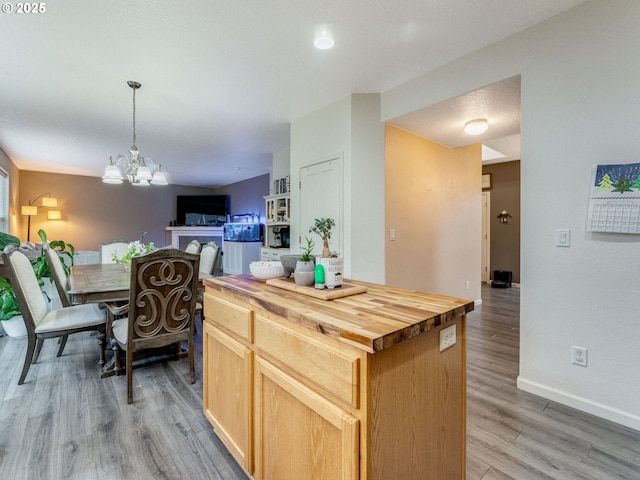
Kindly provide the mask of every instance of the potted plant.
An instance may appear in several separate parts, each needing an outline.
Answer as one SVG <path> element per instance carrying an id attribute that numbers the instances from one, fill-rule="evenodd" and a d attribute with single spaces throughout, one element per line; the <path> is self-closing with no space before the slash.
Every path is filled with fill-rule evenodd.
<path id="1" fill-rule="evenodd" d="M 27 335 L 26 329 L 14 291 L 9 282 L 4 278 L 0 277 L 0 319 L 3 328 L 9 337 L 14 338 L 21 338 Z"/>
<path id="2" fill-rule="evenodd" d="M 321 238 L 323 242 L 322 258 L 328 258 L 333 256 L 329 247 L 329 243 L 328 242 L 331 238 L 331 230 L 335 225 L 335 221 L 331 218 L 316 218 L 314 221 L 314 225 L 309 229 L 309 233 L 314 233 L 318 234 Z"/>
<path id="3" fill-rule="evenodd" d="M 19 306 L 13 289 L 7 279 L 0 277 L 0 320 L 5 331 L 9 337 L 16 338 L 24 337 L 27 334 L 25 325 L 20 313 Z M 5 233 L 0 233 L 0 251 L 9 245 L 20 246 L 20 240 L 16 237 Z"/>
<path id="4" fill-rule="evenodd" d="M 313 225 L 310 227 L 309 232 L 318 234 L 321 238 L 323 242 L 323 249 L 321 257 L 317 258 L 316 262 L 324 267 L 324 273 L 325 287 L 331 289 L 341 285 L 344 266 L 343 258 L 333 255 L 330 250 L 328 242 L 331 237 L 331 230 L 335 225 L 335 221 L 331 218 L 316 218 Z"/>
<path id="5" fill-rule="evenodd" d="M 5 331 L 10 337 L 17 338 L 26 336 L 26 329 L 13 288 L 6 278 L 0 278 L 0 320 Z M 0 233 L 0 249 L 4 250 L 5 246 L 12 245 L 17 247 L 29 257 L 38 282 L 41 287 L 45 286 L 43 278 L 48 276 L 53 283 L 50 270 L 43 250 L 38 256 L 34 258 L 37 253 L 34 249 L 33 244 L 21 244 L 18 238 L 4 233 Z M 61 254 L 69 256 L 71 264 L 73 264 L 74 247 L 70 244 L 66 243 L 61 240 L 54 240 L 49 243 L 50 248 L 57 249 Z M 43 243 L 47 243 L 47 237 L 45 232 L 41 229 L 38 234 Z M 47 291 L 43 289 L 43 295 L 50 301 L 52 301 Z M 68 267 L 65 262 L 61 259 L 66 273 L 68 274 Z"/>
<path id="6" fill-rule="evenodd" d="M 314 284 L 315 274 L 315 268 L 313 256 L 311 254 L 314 247 L 313 241 L 306 236 L 307 246 L 302 250 L 302 254 L 296 263 L 296 267 L 294 271 L 294 280 L 297 285 L 309 286 Z"/>

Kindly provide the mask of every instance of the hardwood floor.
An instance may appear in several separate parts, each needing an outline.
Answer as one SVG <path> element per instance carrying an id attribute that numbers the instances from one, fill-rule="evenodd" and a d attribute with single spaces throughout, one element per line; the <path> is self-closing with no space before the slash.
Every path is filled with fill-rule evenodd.
<path id="1" fill-rule="evenodd" d="M 201 337 L 197 341 L 196 384 L 188 383 L 188 364 L 186 360 L 165 362 L 136 369 L 134 375 L 134 405 L 126 405 L 126 377 L 97 378 L 95 367 L 98 351 L 95 337 L 84 333 L 70 336 L 63 357 L 55 358 L 56 340 L 46 340 L 38 364 L 32 366 L 24 386 L 17 385 L 27 341 L 0 337 L 0 479 L 137 479 L 183 479 L 243 480 L 247 478 L 217 438 L 202 412 Z M 518 370 L 519 322 L 519 289 L 493 289 L 483 287 L 483 304 L 468 317 L 467 480 L 537 479 L 640 479 L 640 433 L 516 390 L 515 382 Z"/>

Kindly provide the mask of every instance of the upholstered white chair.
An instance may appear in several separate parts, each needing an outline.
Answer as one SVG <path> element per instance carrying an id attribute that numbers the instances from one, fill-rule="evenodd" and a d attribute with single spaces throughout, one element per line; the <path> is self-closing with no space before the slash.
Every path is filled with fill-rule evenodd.
<path id="1" fill-rule="evenodd" d="M 131 267 L 131 283 L 129 304 L 122 306 L 107 304 L 109 311 L 107 332 L 112 341 L 112 346 L 116 347 L 116 369 L 120 369 L 121 350 L 126 352 L 127 395 L 128 404 L 133 402 L 133 363 L 135 355 L 144 350 L 172 345 L 187 340 L 191 383 L 195 383 L 194 354 L 194 321 L 200 256 L 179 250 L 167 248 L 157 250 L 148 254 L 132 258 Z M 116 320 L 115 315 L 125 315 Z"/>
<path id="2" fill-rule="evenodd" d="M 101 263 L 106 264 L 112 263 L 116 263 L 114 259 L 114 253 L 118 258 L 122 258 L 128 249 L 130 242 L 123 240 L 113 240 L 99 245 L 100 259 Z"/>
<path id="3" fill-rule="evenodd" d="M 2 257 L 9 274 L 9 280 L 14 290 L 26 327 L 28 344 L 23 369 L 18 384 L 23 384 L 31 364 L 37 362 L 36 343 L 40 343 L 38 353 L 45 338 L 63 337 L 76 332 L 95 330 L 104 333 L 106 325 L 106 310 L 97 309 L 95 304 L 76 305 L 47 311 L 47 303 L 43 295 L 35 273 L 29 260 L 22 252 L 16 250 L 9 252 L 3 252 Z M 98 341 L 100 348 L 100 363 L 104 365 L 104 336 L 99 336 Z M 62 341 L 57 355 L 60 356 L 64 347 Z"/>
<path id="4" fill-rule="evenodd" d="M 210 241 L 201 248 L 200 253 L 200 272 L 201 276 L 211 275 L 214 273 L 214 269 L 219 253 L 219 247 L 214 241 Z"/>
<path id="5" fill-rule="evenodd" d="M 189 253 L 196 254 L 200 253 L 201 249 L 201 244 L 198 240 L 194 239 L 195 240 L 190 241 L 186 247 L 185 252 Z"/>

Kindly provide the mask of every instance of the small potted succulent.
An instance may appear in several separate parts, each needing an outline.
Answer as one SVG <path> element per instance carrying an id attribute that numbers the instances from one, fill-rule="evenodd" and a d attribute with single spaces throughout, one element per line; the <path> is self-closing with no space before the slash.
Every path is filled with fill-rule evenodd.
<path id="1" fill-rule="evenodd" d="M 302 254 L 296 262 L 296 267 L 294 271 L 294 280 L 297 285 L 309 286 L 314 284 L 315 274 L 315 268 L 314 259 L 311 253 L 314 247 L 313 241 L 306 236 L 307 246 L 302 250 Z"/>

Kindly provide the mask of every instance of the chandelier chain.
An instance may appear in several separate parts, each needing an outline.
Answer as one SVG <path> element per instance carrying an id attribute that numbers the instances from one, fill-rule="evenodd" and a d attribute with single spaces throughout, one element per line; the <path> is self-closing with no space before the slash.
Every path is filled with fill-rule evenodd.
<path id="1" fill-rule="evenodd" d="M 133 143 L 134 147 L 136 143 L 136 104 L 135 102 L 136 88 L 133 88 Z"/>

